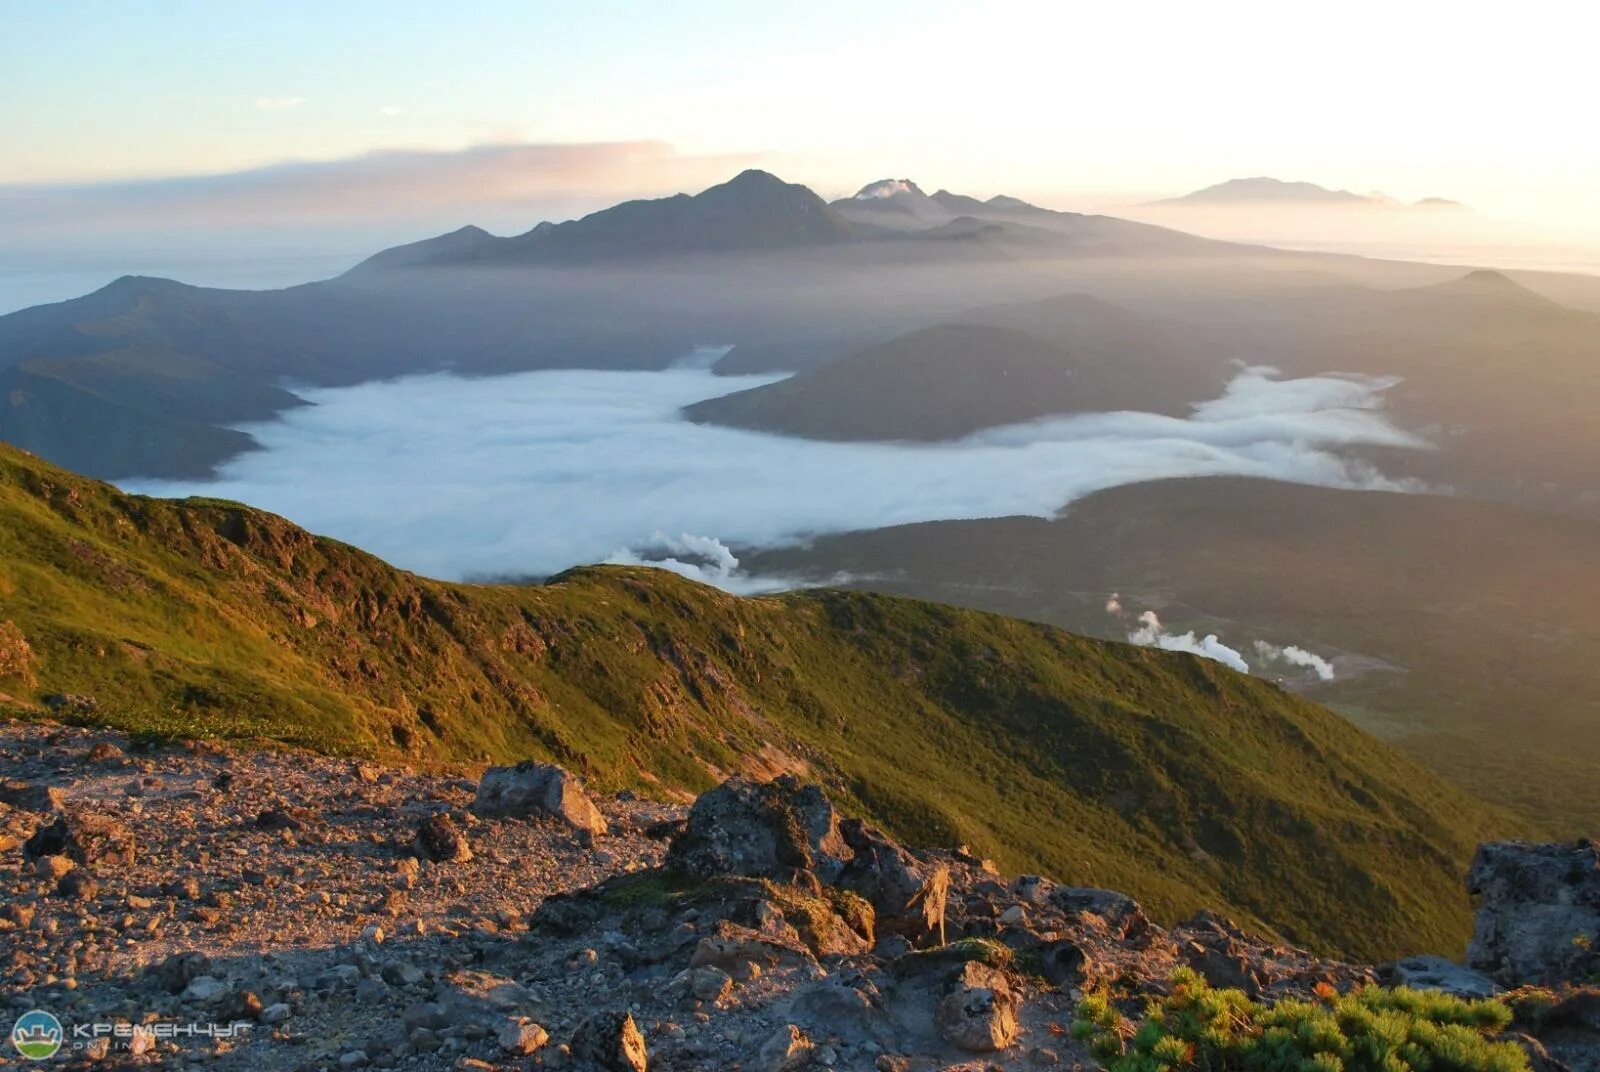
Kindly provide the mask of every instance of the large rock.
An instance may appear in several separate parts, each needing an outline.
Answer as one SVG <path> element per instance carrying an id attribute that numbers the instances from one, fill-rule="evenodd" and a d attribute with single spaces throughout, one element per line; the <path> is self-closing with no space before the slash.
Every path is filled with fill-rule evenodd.
<path id="1" fill-rule="evenodd" d="M 811 870 L 826 882 L 836 881 L 852 851 L 842 838 L 836 813 L 819 786 L 803 784 L 791 776 L 764 783 L 735 778 L 701 795 L 692 807 L 684 830 L 674 838 L 668 854 L 669 866 L 705 878 L 728 875 L 785 879 L 798 870 Z"/>
<path id="2" fill-rule="evenodd" d="M 631 1015 L 625 1012 L 602 1012 L 591 1016 L 578 1026 L 570 1043 L 571 1059 L 581 1068 L 602 1070 L 606 1072 L 647 1072 L 648 1057 L 645 1041 Z"/>
<path id="3" fill-rule="evenodd" d="M 841 883 L 865 897 L 874 908 L 879 929 L 917 939 L 943 936 L 950 881 L 949 868 L 925 865 L 896 842 L 859 820 L 848 820 L 841 824 L 841 834 L 853 855 L 842 872 Z"/>
<path id="4" fill-rule="evenodd" d="M 1005 974 L 976 960 L 964 963 L 937 1009 L 936 1019 L 942 1037 L 954 1046 L 973 1052 L 992 1052 L 1008 1048 L 1016 1042 L 1019 1030 L 1017 1014 L 1018 1002 Z"/>
<path id="5" fill-rule="evenodd" d="M 59 816 L 53 823 L 38 830 L 24 843 L 24 854 L 31 858 L 64 855 L 84 865 L 114 865 L 131 866 L 134 860 L 136 839 L 128 826 L 109 816 L 90 812 Z"/>
<path id="6" fill-rule="evenodd" d="M 1479 848 L 1467 875 L 1468 890 L 1480 899 L 1474 933 L 1468 951 L 1468 965 L 1508 987 L 1586 981 L 1600 971 L 1600 842 L 1591 839 L 1566 844 L 1490 843 Z"/>
<path id="7" fill-rule="evenodd" d="M 474 858 L 468 841 L 448 815 L 438 814 L 426 818 L 420 823 L 412 845 L 412 851 L 420 857 L 435 862 L 449 862 L 462 863 L 469 862 Z"/>
<path id="8" fill-rule="evenodd" d="M 473 809 L 480 816 L 496 818 L 546 817 L 559 819 L 575 829 L 599 836 L 607 832 L 606 820 L 587 795 L 576 777 L 559 766 L 523 761 L 513 766 L 493 767 L 485 772 L 479 783 Z"/>
<path id="9" fill-rule="evenodd" d="M 781 1028 L 766 1040 L 758 1052 L 755 1063 L 756 1072 L 793 1072 L 811 1062 L 816 1046 L 796 1025 L 790 1024 Z"/>

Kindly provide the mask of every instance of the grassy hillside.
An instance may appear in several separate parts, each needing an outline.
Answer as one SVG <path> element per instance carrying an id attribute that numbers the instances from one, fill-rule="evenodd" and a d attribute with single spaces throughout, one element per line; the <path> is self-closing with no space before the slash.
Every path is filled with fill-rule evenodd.
<path id="1" fill-rule="evenodd" d="M 1586 836 L 1600 829 L 1600 687 L 1589 654 L 1600 641 L 1591 595 L 1600 588 L 1600 524 L 1465 498 L 1347 491 L 1237 478 L 1157 481 L 1108 490 L 1074 504 L 1059 520 L 1013 518 L 907 526 L 822 539 L 810 548 L 749 556 L 753 568 L 829 577 L 842 570 L 869 577 L 866 587 L 1039 620 L 1098 635 L 1124 637 L 1132 625 L 1105 613 L 1106 598 L 1115 590 L 1131 610 L 1155 609 L 1174 631 L 1214 632 L 1249 656 L 1253 640 L 1305 646 L 1338 662 L 1336 680 L 1321 684 L 1308 675 L 1294 686 L 1406 750 L 1479 796 L 1519 812 L 1554 836 Z"/>
<path id="2" fill-rule="evenodd" d="M 846 806 L 920 842 L 967 842 L 1007 867 L 1129 890 L 1165 918 L 1215 906 L 1320 948 L 1373 958 L 1421 948 L 1457 952 L 1468 930 L 1468 905 L 1458 877 L 1477 839 L 1510 832 L 1508 824 L 1333 713 L 1210 662 L 1077 637 L 1042 625 L 885 596 L 835 591 L 743 600 L 652 569 L 579 569 L 540 587 L 454 585 L 427 580 L 239 504 L 134 498 L 0 446 L 0 684 L 15 709 L 52 691 L 94 696 L 93 719 L 137 731 L 271 737 L 329 750 L 408 754 L 417 759 L 557 758 L 606 787 L 696 791 L 732 769 L 803 769 L 830 785 Z"/>

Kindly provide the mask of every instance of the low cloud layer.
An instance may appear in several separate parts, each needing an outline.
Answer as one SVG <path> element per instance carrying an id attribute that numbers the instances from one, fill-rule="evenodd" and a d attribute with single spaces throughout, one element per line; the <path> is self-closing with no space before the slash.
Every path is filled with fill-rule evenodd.
<path id="1" fill-rule="evenodd" d="M 280 513 L 312 529 L 360 545 L 403 567 L 445 578 L 546 575 L 573 565 L 610 559 L 676 559 L 681 570 L 736 590 L 763 583 L 741 576 L 727 547 L 790 544 L 815 535 L 921 521 L 1018 515 L 1050 517 L 1071 500 L 1115 485 L 1176 476 L 1241 475 L 1333 486 L 1397 488 L 1373 469 L 1341 458 L 1339 448 L 1356 444 L 1422 447 L 1376 410 L 1385 381 L 1335 376 L 1283 381 L 1260 369 L 1242 371 L 1222 398 L 1199 407 L 1189 420 L 1141 413 L 1098 414 L 1031 422 L 936 445 L 824 443 L 688 423 L 678 415 L 683 404 L 772 381 L 776 377 L 715 377 L 702 368 L 678 367 L 659 372 L 551 371 L 469 380 L 443 374 L 305 393 L 315 404 L 251 429 L 266 449 L 235 458 L 215 483 L 126 482 L 135 490 L 164 495 L 202 494 L 237 499 Z"/>

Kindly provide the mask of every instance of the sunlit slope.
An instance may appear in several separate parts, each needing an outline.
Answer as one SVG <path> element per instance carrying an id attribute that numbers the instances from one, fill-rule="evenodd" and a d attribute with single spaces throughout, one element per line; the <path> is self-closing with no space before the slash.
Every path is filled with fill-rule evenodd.
<path id="1" fill-rule="evenodd" d="M 407 753 L 417 759 L 557 758 L 604 786 L 659 792 L 699 789 L 732 769 L 808 768 L 848 804 L 916 841 L 966 842 L 1010 868 L 1128 889 L 1166 918 L 1207 905 L 1266 923 L 1301 941 L 1366 957 L 1460 946 L 1469 918 L 1458 875 L 1478 838 L 1510 832 L 1494 815 L 1339 717 L 1263 683 L 1200 660 L 1087 639 L 1045 626 L 904 599 L 834 590 L 745 600 L 647 568 L 584 568 L 539 587 L 451 585 L 421 578 L 260 511 L 225 502 L 135 498 L 0 446 L 0 623 L 13 622 L 33 654 L 31 664 L 8 629 L 10 676 L 0 680 L 15 706 L 57 691 L 95 697 L 89 718 L 136 731 L 271 737 L 334 751 Z"/>
<path id="2" fill-rule="evenodd" d="M 817 539 L 811 546 L 743 556 L 746 566 L 791 575 L 860 575 L 862 587 L 1028 618 L 1098 635 L 1126 636 L 1133 623 L 1105 613 L 1106 598 L 1116 590 L 1132 613 L 1153 607 L 1173 629 L 1215 633 L 1254 660 L 1252 640 L 1301 645 L 1342 662 L 1334 682 L 1304 681 L 1311 695 L 1415 756 L 1481 798 L 1520 812 L 1551 836 L 1586 836 L 1600 826 L 1600 688 L 1590 655 L 1600 638 L 1591 603 L 1600 585 L 1600 523 L 1463 497 L 1342 490 L 1230 476 L 1146 482 L 1103 491 L 1073 503 L 1060 519 L 1006 518 L 902 526 Z"/>

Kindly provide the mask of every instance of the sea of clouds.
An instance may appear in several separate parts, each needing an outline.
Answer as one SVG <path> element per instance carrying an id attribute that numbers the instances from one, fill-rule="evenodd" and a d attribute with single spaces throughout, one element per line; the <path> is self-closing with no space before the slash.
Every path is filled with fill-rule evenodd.
<path id="1" fill-rule="evenodd" d="M 1109 487 L 1170 476 L 1239 475 L 1341 487 L 1398 488 L 1372 468 L 1341 457 L 1339 449 L 1358 445 L 1425 446 L 1387 421 L 1378 406 L 1391 381 L 1338 374 L 1283 381 L 1270 369 L 1242 368 L 1222 397 L 1202 404 L 1186 419 L 1130 411 L 1055 418 L 998 428 L 945 444 L 819 442 L 690 423 L 678 413 L 686 404 L 781 378 L 713 376 L 701 353 L 659 372 L 559 370 L 480 379 L 438 374 L 300 393 L 313 404 L 248 428 L 265 449 L 238 456 L 211 482 L 125 481 L 131 491 L 170 496 L 200 494 L 241 500 L 371 551 L 404 568 L 447 579 L 543 576 L 581 563 L 648 561 L 742 592 L 783 587 L 785 579 L 747 577 L 729 547 L 791 544 L 815 535 L 914 522 L 1016 515 L 1051 516 L 1072 500 Z"/>

